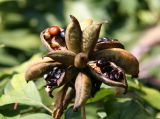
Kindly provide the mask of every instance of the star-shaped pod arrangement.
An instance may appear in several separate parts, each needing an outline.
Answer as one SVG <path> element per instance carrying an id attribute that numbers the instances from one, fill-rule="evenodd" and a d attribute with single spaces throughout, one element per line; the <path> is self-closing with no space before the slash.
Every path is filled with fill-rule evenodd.
<path id="1" fill-rule="evenodd" d="M 42 42 L 46 47 L 50 51 L 42 59 L 33 64 L 29 66 L 26 72 L 26 79 L 27 81 L 36 79 L 42 76 L 46 82 L 45 88 L 49 96 L 53 98 L 52 92 L 54 89 L 59 87 L 61 88 L 55 95 L 55 103 L 53 111 L 53 116 L 55 119 L 59 119 L 68 105 L 70 103 L 74 100 L 73 110 L 77 110 L 79 107 L 83 108 L 88 98 L 93 97 L 98 90 L 99 90 L 102 83 L 106 84 L 106 85 L 118 87 L 124 89 L 124 93 L 126 93 L 128 87 L 126 78 L 126 74 L 130 75 L 133 77 L 137 77 L 139 72 L 139 63 L 137 59 L 130 53 L 129 53 L 119 41 L 115 39 L 105 38 L 99 38 L 99 34 L 102 26 L 105 22 L 96 22 L 91 19 L 87 19 L 81 23 L 73 16 L 70 14 L 71 22 L 65 30 L 57 26 L 53 26 L 42 31 L 40 37 Z"/>

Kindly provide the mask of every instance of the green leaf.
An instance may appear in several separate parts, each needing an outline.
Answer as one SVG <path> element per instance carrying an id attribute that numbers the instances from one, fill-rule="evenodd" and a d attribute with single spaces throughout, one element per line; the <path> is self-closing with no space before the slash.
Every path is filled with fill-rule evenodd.
<path id="1" fill-rule="evenodd" d="M 115 95 L 115 92 L 113 90 L 109 89 L 103 89 L 105 88 L 102 89 L 96 93 L 96 95 L 92 98 L 88 99 L 87 103 L 96 102 L 103 99 L 107 96 L 111 95 Z"/>
<path id="2" fill-rule="evenodd" d="M 117 98 L 119 99 L 112 98 L 108 98 L 110 99 L 105 102 L 104 103 L 104 107 L 107 114 L 108 119 L 132 119 L 130 118 L 135 119 L 153 119 L 153 117 L 149 114 L 148 114 L 142 105 L 138 102 L 128 98 L 129 99 L 125 98 Z"/>
<path id="3" fill-rule="evenodd" d="M 12 117 L 14 116 L 10 117 L 3 116 L 1 113 L 0 115 L 0 119 L 20 119 L 20 117 L 19 115 L 17 116 Z"/>
<path id="4" fill-rule="evenodd" d="M 130 80 L 128 80 L 129 86 L 134 89 L 134 91 L 138 97 L 142 98 L 142 99 L 155 108 L 159 110 L 160 110 L 160 102 L 159 104 L 160 96 L 160 92 L 156 90 L 145 86 L 141 84 L 139 84 L 139 85 Z"/>
<path id="5" fill-rule="evenodd" d="M 6 74 L 12 74 L 14 72 L 20 73 L 24 73 L 26 70 L 28 66 L 31 62 L 35 61 L 41 57 L 42 56 L 39 52 L 39 54 L 36 54 L 33 56 L 32 57 L 29 61 L 25 62 L 20 65 L 9 68 L 5 68 L 1 69 L 0 76 Z"/>
<path id="6" fill-rule="evenodd" d="M 29 31 L 22 29 L 21 30 L 17 30 L 11 31 L 1 32 L 0 35 L 0 43 L 6 45 L 4 46 L 9 47 L 22 50 L 25 51 L 30 51 L 34 49 L 39 48 L 40 45 L 40 41 L 38 37 L 37 36 L 30 33 L 29 32 Z"/>
<path id="7" fill-rule="evenodd" d="M 138 1 L 136 0 L 122 0 L 118 2 L 120 3 L 119 6 L 119 10 L 123 13 L 127 13 L 128 15 L 132 15 L 136 12 Z"/>
<path id="8" fill-rule="evenodd" d="M 36 114 L 32 114 L 25 116 L 24 116 L 19 119 L 54 119 L 49 115 L 41 113 L 34 113 Z"/>
<path id="9" fill-rule="evenodd" d="M 98 117 L 97 113 L 96 113 L 98 109 L 97 108 L 96 104 L 92 103 L 93 104 L 89 104 L 85 105 L 86 115 L 86 119 L 98 119 Z M 77 112 L 73 112 L 73 110 L 71 106 L 66 112 L 65 115 L 65 119 L 83 119 L 81 117 L 81 113 L 79 109 Z"/>
<path id="10" fill-rule="evenodd" d="M 19 64 L 18 60 L 14 57 L 9 54 L 2 48 L 0 48 L 0 57 L 1 55 L 0 60 L 0 64 L 8 66 L 11 66 Z"/>
<path id="11" fill-rule="evenodd" d="M 3 95 L 2 96 L 0 99 L 0 106 L 6 105 L 7 104 L 16 103 L 20 103 L 28 105 L 37 106 L 42 107 L 40 106 L 44 106 L 43 105 L 41 101 L 41 98 L 37 89 L 34 83 L 32 82 L 30 82 L 27 84 L 24 78 L 24 74 L 18 74 L 14 76 L 11 82 L 11 84 L 13 88 L 14 89 L 10 91 Z"/>

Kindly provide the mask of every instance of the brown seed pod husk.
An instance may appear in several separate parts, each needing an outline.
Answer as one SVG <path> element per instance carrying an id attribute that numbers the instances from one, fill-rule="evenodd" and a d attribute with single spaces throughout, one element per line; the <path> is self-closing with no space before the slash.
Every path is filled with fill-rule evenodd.
<path id="1" fill-rule="evenodd" d="M 81 52 L 81 47 L 82 41 L 81 37 L 82 39 L 82 33 L 80 25 L 78 21 L 74 16 L 70 15 L 71 21 L 71 22 L 67 27 L 65 35 L 65 39 L 67 47 L 67 48 L 75 53 L 77 53 Z"/>
<path id="2" fill-rule="evenodd" d="M 73 109 L 74 111 L 76 110 L 81 106 L 86 103 L 87 99 L 90 97 L 91 93 L 91 86 L 92 88 L 91 83 L 91 79 L 85 74 L 81 72 L 80 72 L 77 77 L 75 82 L 75 86 L 76 94 L 75 101 Z"/>
<path id="3" fill-rule="evenodd" d="M 78 68 L 82 68 L 86 67 L 88 61 L 88 57 L 87 56 L 85 53 L 78 53 L 75 58 L 74 62 L 74 66 Z"/>
<path id="4" fill-rule="evenodd" d="M 66 50 L 58 50 L 50 52 L 48 54 L 43 57 L 49 57 L 56 61 L 61 63 L 65 65 L 73 65 L 74 63 L 74 59 L 76 55 L 76 54 L 70 51 Z"/>
<path id="5" fill-rule="evenodd" d="M 106 41 L 108 42 L 103 42 L 97 43 L 94 50 L 96 51 L 105 49 L 114 48 L 118 48 L 125 49 L 123 44 L 122 44 L 118 41 Z"/>
<path id="6" fill-rule="evenodd" d="M 60 119 L 61 115 L 62 117 L 63 112 L 67 107 L 74 97 L 75 93 L 75 90 L 72 88 L 70 88 L 64 85 L 62 89 L 57 93 L 55 101 L 55 106 L 54 107 L 52 116 L 56 119 Z"/>
<path id="7" fill-rule="evenodd" d="M 123 49 L 117 48 L 109 48 L 111 49 L 106 49 L 94 52 L 94 53 L 90 55 L 92 56 L 90 56 L 92 60 L 101 59 L 99 58 L 104 58 L 109 61 L 113 62 L 118 66 L 122 68 L 125 72 L 125 73 L 129 74 L 133 76 L 138 76 L 139 70 L 139 63 L 136 57 L 134 56 L 129 52 Z"/>
<path id="8" fill-rule="evenodd" d="M 76 78 L 77 74 L 78 74 L 78 70 L 74 67 L 72 66 L 70 66 L 66 69 L 64 79 L 59 79 L 57 82 L 58 86 L 60 86 L 67 83 Z"/>
<path id="9" fill-rule="evenodd" d="M 51 39 L 51 35 L 50 37 L 49 33 L 47 33 L 47 30 L 49 29 L 47 29 L 43 30 L 40 34 L 40 38 L 43 45 L 50 51 L 52 51 L 53 50 L 47 41 L 47 39 Z M 46 40 L 45 36 L 46 34 L 47 38 Z"/>
<path id="10" fill-rule="evenodd" d="M 82 42 L 83 40 L 82 47 L 82 51 L 88 55 L 93 49 L 95 46 L 99 37 L 100 30 L 102 25 L 102 23 L 94 23 L 85 28 L 82 34 Z"/>
<path id="11" fill-rule="evenodd" d="M 62 64 L 54 61 L 44 62 L 43 61 L 30 65 L 26 71 L 25 76 L 25 78 L 28 82 L 30 80 L 34 80 L 43 76 L 43 74 L 52 69 L 53 67 L 58 66 L 62 66 Z"/>
<path id="12" fill-rule="evenodd" d="M 124 93 L 126 93 L 128 88 L 128 87 L 125 76 L 124 74 L 124 79 L 120 82 L 112 80 L 104 76 L 100 71 L 97 71 L 94 69 L 95 68 L 90 65 L 92 64 L 88 65 L 89 67 L 88 71 L 91 76 L 92 77 L 93 77 L 98 80 L 102 81 L 103 83 L 107 85 L 112 86 L 120 87 L 125 89 Z"/>
<path id="13" fill-rule="evenodd" d="M 63 101 L 66 95 L 67 90 L 69 86 L 68 84 L 65 84 L 60 91 L 58 91 L 55 97 L 55 103 L 52 115 L 55 119 L 60 119 L 60 118 L 62 114 L 64 109 L 63 106 Z"/>
<path id="14" fill-rule="evenodd" d="M 92 19 L 87 19 L 85 20 L 80 23 L 81 29 L 82 31 L 94 22 L 93 21 Z"/>
<path id="15" fill-rule="evenodd" d="M 75 89 L 71 88 L 68 88 L 66 95 L 63 101 L 63 105 L 64 109 L 66 109 L 68 105 L 72 100 L 75 96 Z"/>

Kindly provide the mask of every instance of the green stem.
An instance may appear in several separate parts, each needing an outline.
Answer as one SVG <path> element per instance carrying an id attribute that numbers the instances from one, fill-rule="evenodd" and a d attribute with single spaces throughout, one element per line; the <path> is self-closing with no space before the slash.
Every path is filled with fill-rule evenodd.
<path id="1" fill-rule="evenodd" d="M 52 114 L 52 110 L 46 106 L 47 105 L 42 104 L 43 108 L 45 109 Z"/>

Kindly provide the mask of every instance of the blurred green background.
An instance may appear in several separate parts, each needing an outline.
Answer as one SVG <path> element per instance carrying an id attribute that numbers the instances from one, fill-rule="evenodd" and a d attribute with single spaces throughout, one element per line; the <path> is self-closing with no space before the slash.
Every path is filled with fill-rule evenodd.
<path id="1" fill-rule="evenodd" d="M 51 117 L 47 111 L 45 106 L 51 107 L 53 106 L 52 99 L 46 96 L 44 89 L 44 82 L 41 80 L 36 81 L 35 84 L 31 83 L 27 84 L 24 80 L 24 74 L 28 62 L 42 56 L 47 50 L 43 46 L 40 41 L 39 35 L 42 30 L 56 24 L 64 29 L 69 22 L 69 15 L 71 14 L 77 17 L 79 21 L 89 18 L 93 18 L 94 20 L 101 21 L 107 20 L 109 23 L 103 26 L 100 37 L 109 37 L 118 39 L 125 45 L 126 49 L 132 52 L 140 61 L 140 75 L 139 79 L 131 79 L 128 76 L 129 88 L 128 95 L 116 97 L 112 88 L 102 85 L 100 92 L 97 93 L 96 97 L 88 101 L 87 110 L 87 119 L 147 119 L 160 118 L 160 75 L 160 57 L 159 53 L 160 49 L 160 25 L 159 27 L 160 19 L 160 0 L 44 0 L 0 0 L 0 118 L 9 119 L 37 119 L 35 118 L 44 119 L 50 119 Z M 68 119 L 72 118 L 75 119 L 80 118 L 79 112 L 73 113 L 70 106 L 62 117 Z M 16 102 L 20 103 L 15 111 L 13 107 Z M 30 98 L 30 100 L 25 101 L 25 96 Z M 30 88 L 34 88 L 31 92 L 27 93 Z M 18 99 L 22 97 L 22 101 Z"/>

